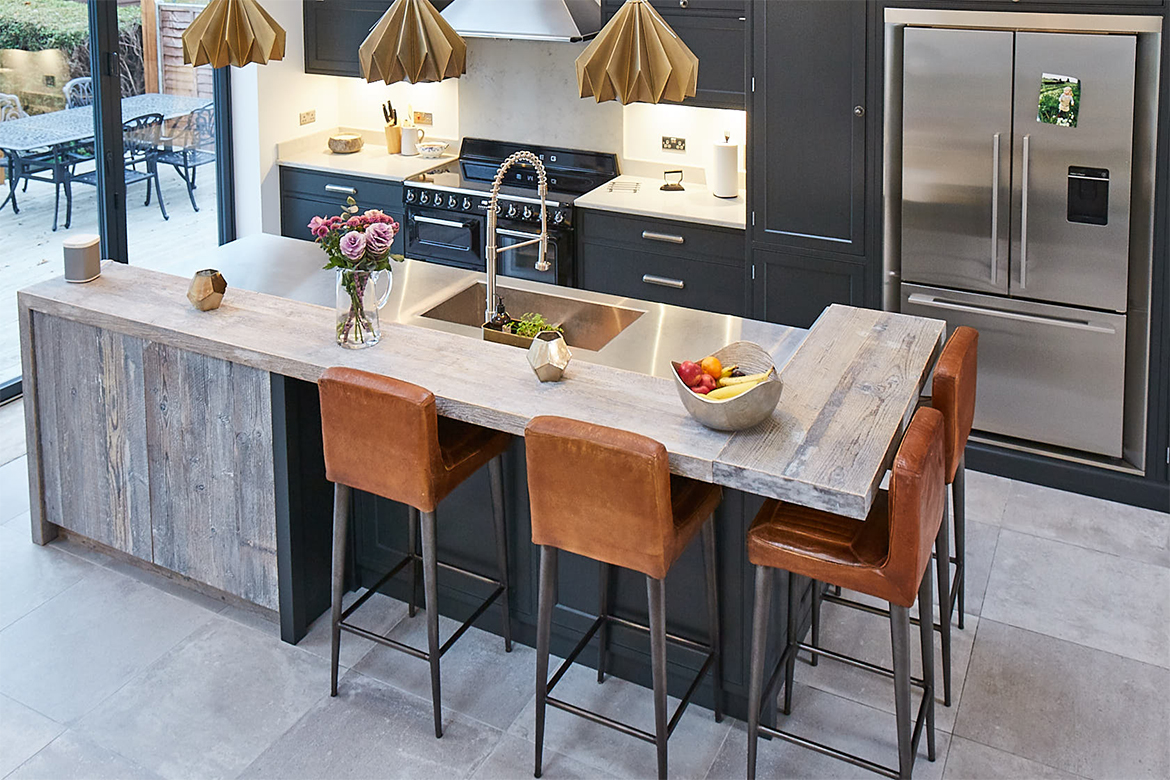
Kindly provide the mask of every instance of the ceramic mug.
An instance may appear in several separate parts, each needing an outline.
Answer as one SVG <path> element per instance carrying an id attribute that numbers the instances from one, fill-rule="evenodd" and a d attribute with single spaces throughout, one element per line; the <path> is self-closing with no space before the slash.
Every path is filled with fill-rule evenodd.
<path id="1" fill-rule="evenodd" d="M 425 133 L 421 128 L 415 127 L 403 127 L 401 133 L 401 154 L 405 156 L 414 156 L 419 153 L 417 146 L 425 137 Z"/>

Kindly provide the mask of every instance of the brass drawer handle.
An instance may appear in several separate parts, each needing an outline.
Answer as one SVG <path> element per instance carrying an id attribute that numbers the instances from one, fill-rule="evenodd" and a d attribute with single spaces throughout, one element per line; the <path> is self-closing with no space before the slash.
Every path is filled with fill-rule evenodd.
<path id="1" fill-rule="evenodd" d="M 643 239 L 670 243 L 679 244 L 683 244 L 685 241 L 684 237 L 676 235 L 647 231 L 643 231 L 641 235 Z"/>
<path id="2" fill-rule="evenodd" d="M 666 287 L 680 290 L 685 288 L 685 282 L 682 280 L 647 274 L 642 276 L 642 281 L 648 284 Z"/>
<path id="3" fill-rule="evenodd" d="M 340 185 L 328 184 L 324 188 L 327 193 L 344 194 L 352 196 L 357 196 L 357 189 L 353 187 L 348 187 Z"/>

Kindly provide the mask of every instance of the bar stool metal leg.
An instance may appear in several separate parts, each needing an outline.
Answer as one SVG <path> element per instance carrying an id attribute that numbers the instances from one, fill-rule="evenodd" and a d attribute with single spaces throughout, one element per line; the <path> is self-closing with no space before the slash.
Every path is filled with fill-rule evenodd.
<path id="1" fill-rule="evenodd" d="M 933 627 L 929 621 L 919 620 L 922 661 L 922 672 L 925 691 L 928 758 L 931 762 L 936 760 L 934 669 Z M 932 579 L 928 569 L 921 581 L 918 594 L 919 606 L 920 611 L 924 604 L 928 605 L 933 603 L 933 594 Z"/>
<path id="2" fill-rule="evenodd" d="M 420 568 L 421 562 L 418 555 L 419 510 L 414 507 L 408 507 L 408 546 L 409 552 L 412 557 L 410 598 L 408 605 L 408 616 L 413 618 L 417 613 L 417 588 L 420 575 Z"/>
<path id="3" fill-rule="evenodd" d="M 719 616 L 719 604 L 716 539 L 715 534 L 714 515 L 705 521 L 701 531 L 707 594 L 707 605 L 709 620 L 710 642 L 714 656 L 712 674 L 714 705 L 715 722 L 723 722 L 723 689 L 722 685 L 723 673 Z"/>
<path id="4" fill-rule="evenodd" d="M 912 750 L 912 718 L 910 696 L 909 621 L 908 609 L 898 605 L 890 604 L 890 621 L 893 657 L 893 663 L 899 763 L 899 777 L 905 779 L 911 776 L 914 758 Z M 931 608 L 928 603 L 925 608 Z"/>
<path id="5" fill-rule="evenodd" d="M 658 779 L 663 780 L 667 777 L 668 754 L 667 749 L 668 732 L 665 618 L 665 596 L 664 581 L 647 576 L 647 588 L 652 668 L 652 677 L 655 715 L 655 741 L 657 753 Z"/>
<path id="6" fill-rule="evenodd" d="M 950 550 L 949 537 L 950 515 L 949 508 L 944 508 L 944 516 L 937 535 L 935 549 L 939 593 L 938 597 L 942 654 L 944 706 L 951 706 L 951 621 L 949 612 L 950 596 Z M 919 621 L 933 622 L 933 603 L 919 604 Z"/>
<path id="7" fill-rule="evenodd" d="M 421 512 L 424 592 L 428 634 L 428 658 L 430 667 L 435 733 L 436 738 L 442 738 L 439 622 L 437 599 L 437 545 L 435 512 Z"/>
<path id="8" fill-rule="evenodd" d="M 501 459 L 498 455 L 488 463 L 489 476 L 497 552 L 497 558 L 500 580 L 503 591 L 500 596 L 505 651 L 510 653 L 512 649 L 512 640 L 510 616 L 510 592 L 509 585 L 507 533 L 504 507 Z"/>
<path id="9" fill-rule="evenodd" d="M 768 624 L 771 607 L 773 583 L 773 571 L 767 567 L 755 566 L 755 593 L 753 610 L 748 713 L 748 755 L 747 776 L 748 780 L 755 780 L 762 693 Z"/>
<path id="10" fill-rule="evenodd" d="M 608 618 L 610 611 L 610 587 L 613 574 L 613 565 L 599 561 L 599 602 L 598 615 L 603 618 Z M 609 633 L 608 620 L 603 620 L 598 630 L 598 638 L 599 642 L 598 653 L 597 678 L 598 684 L 604 681 L 609 642 Z"/>
<path id="11" fill-rule="evenodd" d="M 331 656 L 330 696 L 337 696 L 341 624 L 342 616 L 342 602 L 345 589 L 345 563 L 347 551 L 348 520 L 351 490 L 347 485 L 335 484 L 332 561 Z"/>
<path id="12" fill-rule="evenodd" d="M 811 584 L 811 645 L 814 647 L 820 647 L 820 617 L 822 597 L 822 584 L 814 580 Z M 818 666 L 819 654 L 814 651 L 811 651 L 810 666 Z"/>
<path id="13" fill-rule="evenodd" d="M 549 649 L 552 614 L 556 600 L 558 572 L 558 549 L 550 546 L 541 546 L 538 607 L 535 730 L 535 760 L 534 777 L 540 778 L 542 773 L 542 758 L 546 711 L 547 707 Z"/>
<path id="14" fill-rule="evenodd" d="M 789 572 L 788 577 L 787 641 L 790 646 L 797 642 L 797 614 L 799 606 L 799 597 L 797 587 L 797 576 Z M 789 647 L 786 661 L 783 714 L 787 716 L 791 714 L 796 652 L 795 648 Z"/>
<path id="15" fill-rule="evenodd" d="M 954 512 L 955 553 L 957 569 L 957 594 L 958 626 L 961 631 L 964 627 L 965 604 L 965 457 L 960 458 L 952 485 Z"/>

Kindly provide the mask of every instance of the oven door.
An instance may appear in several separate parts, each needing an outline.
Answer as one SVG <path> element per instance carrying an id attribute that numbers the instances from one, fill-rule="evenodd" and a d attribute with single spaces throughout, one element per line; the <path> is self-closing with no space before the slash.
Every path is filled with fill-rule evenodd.
<path id="1" fill-rule="evenodd" d="M 407 240 L 406 255 L 411 258 L 482 271 L 484 267 L 484 257 L 482 251 L 483 221 L 479 216 L 428 209 L 410 209 L 407 213 Z"/>
<path id="2" fill-rule="evenodd" d="M 565 230 L 549 229 L 547 260 L 550 266 L 548 271 L 540 271 L 535 268 L 539 257 L 539 244 L 534 244 L 517 249 L 508 248 L 539 237 L 539 230 L 527 223 L 501 220 L 496 232 L 498 253 L 497 261 L 499 274 L 507 276 L 566 286 L 574 286 L 572 255 L 572 234 Z"/>

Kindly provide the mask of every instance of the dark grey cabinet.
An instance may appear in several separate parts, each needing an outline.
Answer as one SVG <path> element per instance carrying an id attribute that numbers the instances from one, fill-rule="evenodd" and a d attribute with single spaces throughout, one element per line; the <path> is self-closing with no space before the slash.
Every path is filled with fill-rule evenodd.
<path id="1" fill-rule="evenodd" d="M 576 211 L 577 229 L 577 273 L 580 287 L 598 292 L 740 316 L 746 315 L 743 231 L 646 217 L 628 216 L 588 209 Z"/>
<path id="2" fill-rule="evenodd" d="M 745 108 L 745 61 L 747 0 L 654 0 L 651 4 L 655 7 L 679 37 L 700 60 L 696 96 L 687 100 L 683 104 L 705 107 L 740 109 Z M 603 25 L 622 6 L 622 0 L 602 0 Z"/>
<path id="3" fill-rule="evenodd" d="M 293 238 L 313 240 L 307 226 L 313 216 L 331 216 L 339 213 L 349 197 L 353 197 L 363 211 L 369 209 L 382 209 L 402 225 L 404 213 L 401 181 L 397 182 L 313 171 L 280 166 L 281 235 Z M 403 253 L 404 231 L 400 230 L 390 250 L 397 255 Z"/>
<path id="4" fill-rule="evenodd" d="M 358 57 L 358 48 L 374 25 L 392 4 L 392 0 L 303 0 L 305 73 L 361 77 L 361 72 Z M 440 12 L 451 0 L 430 0 Z"/>
<path id="5" fill-rule="evenodd" d="M 751 3 L 753 48 L 751 77 L 755 79 L 751 102 L 749 163 L 752 210 L 754 214 L 753 241 L 861 255 L 865 253 L 866 159 L 866 3 L 811 0 Z"/>
<path id="6" fill-rule="evenodd" d="M 860 262 L 836 259 L 826 256 L 768 249 L 757 246 L 753 252 L 753 318 L 796 327 L 808 328 L 828 305 L 838 303 L 859 306 L 865 305 L 865 287 L 866 265 Z"/>

